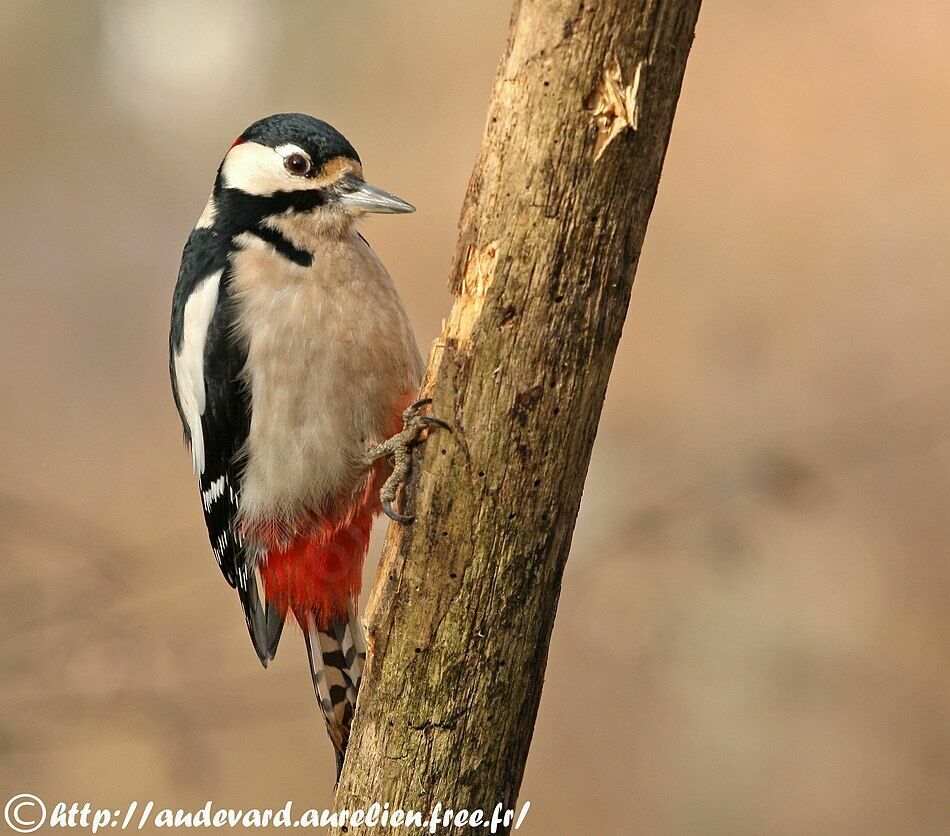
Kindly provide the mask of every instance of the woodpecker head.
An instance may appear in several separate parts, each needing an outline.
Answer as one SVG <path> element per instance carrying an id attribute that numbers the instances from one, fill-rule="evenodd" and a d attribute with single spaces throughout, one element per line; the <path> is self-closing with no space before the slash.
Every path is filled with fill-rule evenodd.
<path id="1" fill-rule="evenodd" d="M 346 228 L 365 213 L 406 213 L 415 211 L 413 205 L 364 181 L 359 155 L 347 139 L 327 123 L 303 114 L 275 114 L 255 122 L 232 144 L 220 166 L 211 203 L 206 211 L 211 222 L 219 212 L 226 213 L 230 227 L 252 226 L 277 217 L 316 233 Z"/>

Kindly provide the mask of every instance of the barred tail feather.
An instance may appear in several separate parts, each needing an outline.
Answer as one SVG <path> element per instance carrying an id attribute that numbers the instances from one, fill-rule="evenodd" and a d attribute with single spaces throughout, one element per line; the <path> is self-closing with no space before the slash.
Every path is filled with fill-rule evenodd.
<path id="1" fill-rule="evenodd" d="M 366 656 L 366 641 L 356 610 L 355 599 L 348 603 L 346 620 L 331 622 L 326 628 L 318 628 L 313 621 L 303 630 L 316 697 L 324 713 L 329 735 L 336 751 L 338 778 L 341 771 Z"/>

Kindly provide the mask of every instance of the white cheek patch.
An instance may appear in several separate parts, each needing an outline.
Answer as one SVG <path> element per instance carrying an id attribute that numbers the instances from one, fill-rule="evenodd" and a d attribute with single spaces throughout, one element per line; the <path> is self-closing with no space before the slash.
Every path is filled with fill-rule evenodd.
<path id="1" fill-rule="evenodd" d="M 306 154 L 295 145 L 287 144 L 276 149 L 253 142 L 244 142 L 231 148 L 224 160 L 221 172 L 223 184 L 227 188 L 238 189 L 249 194 L 261 196 L 271 195 L 280 191 L 290 191 L 310 188 L 312 184 L 306 180 L 289 174 L 284 167 L 284 157 L 290 153 Z"/>
<path id="2" fill-rule="evenodd" d="M 191 439 L 194 469 L 197 474 L 203 472 L 205 463 L 201 417 L 205 409 L 204 356 L 208 330 L 217 304 L 220 280 L 223 274 L 222 269 L 204 279 L 188 299 L 185 306 L 183 320 L 183 337 L 181 347 L 175 354 L 174 367 L 179 401 L 188 426 Z"/>

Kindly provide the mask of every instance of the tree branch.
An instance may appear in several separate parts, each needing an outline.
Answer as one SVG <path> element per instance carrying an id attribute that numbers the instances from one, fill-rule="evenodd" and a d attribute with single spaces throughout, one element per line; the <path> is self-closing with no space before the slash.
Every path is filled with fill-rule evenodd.
<path id="1" fill-rule="evenodd" d="M 437 801 L 456 809 L 514 807 L 535 722 L 559 590 L 606 387 L 664 157 L 701 0 L 522 0 L 515 5 L 509 41 L 495 84 L 485 134 L 463 208 L 451 284 L 457 300 L 430 357 L 425 392 L 435 398 L 431 413 L 452 422 L 454 434 L 433 431 L 414 467 L 414 481 L 401 501 L 417 518 L 409 527 L 392 526 L 367 616 L 371 651 L 337 801 L 338 809 L 364 807 L 375 801 L 425 811 Z M 595 698 L 579 670 L 576 699 L 580 710 Z"/>

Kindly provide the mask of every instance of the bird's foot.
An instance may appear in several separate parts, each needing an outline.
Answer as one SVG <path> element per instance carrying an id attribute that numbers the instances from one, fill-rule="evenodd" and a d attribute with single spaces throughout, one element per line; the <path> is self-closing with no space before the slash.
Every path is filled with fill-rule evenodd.
<path id="1" fill-rule="evenodd" d="M 432 398 L 424 398 L 409 405 L 403 412 L 403 428 L 400 432 L 368 451 L 370 464 L 383 456 L 390 458 L 393 465 L 393 471 L 380 490 L 380 499 L 383 510 L 390 519 L 403 524 L 413 523 L 414 517 L 400 514 L 392 508 L 399 486 L 407 480 L 411 466 L 411 448 L 419 442 L 428 427 L 438 427 L 451 432 L 451 427 L 447 422 L 432 416 L 421 414 L 421 408 L 431 403 Z"/>

